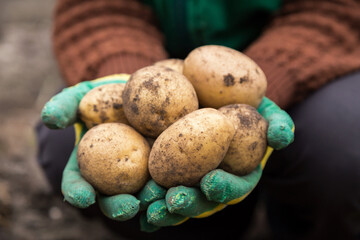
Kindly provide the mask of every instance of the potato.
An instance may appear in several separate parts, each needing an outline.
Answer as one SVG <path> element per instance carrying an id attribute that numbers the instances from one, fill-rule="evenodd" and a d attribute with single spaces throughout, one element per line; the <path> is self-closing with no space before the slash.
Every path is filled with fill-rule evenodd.
<path id="1" fill-rule="evenodd" d="M 184 61 L 182 59 L 170 58 L 172 59 L 167 59 L 159 61 L 155 63 L 154 62 L 154 66 L 158 66 L 167 67 L 173 69 L 173 70 L 178 72 L 182 74 L 183 73 L 183 69 Z"/>
<path id="2" fill-rule="evenodd" d="M 160 185 L 168 188 L 179 185 L 192 186 L 200 181 L 203 176 L 218 166 L 227 152 L 230 143 L 235 133 L 235 127 L 224 115 L 215 109 L 205 108 L 190 113 L 173 124 L 162 133 L 156 140 L 150 153 L 149 162 L 149 168 L 150 174 L 156 183 Z"/>
<path id="3" fill-rule="evenodd" d="M 125 87 L 123 95 L 124 109 L 125 114 L 131 125 L 137 130 L 145 136 L 155 138 L 170 125 L 182 117 L 198 108 L 198 101 L 195 90 L 189 81 L 181 74 L 168 68 L 153 66 L 149 66 L 136 71 L 131 77 Z"/>
<path id="4" fill-rule="evenodd" d="M 104 123 L 91 128 L 83 137 L 78 146 L 77 156 L 78 164 L 81 174 L 92 186 L 100 192 L 107 195 L 112 195 L 126 193 L 131 194 L 136 192 L 144 186 L 149 177 L 148 168 L 148 159 L 150 151 L 150 147 L 144 137 L 143 137 L 130 126 L 120 123 Z"/>
<path id="5" fill-rule="evenodd" d="M 218 110 L 231 120 L 235 127 L 236 131 L 235 135 L 226 154 L 224 159 L 220 165 L 221 168 L 228 172 L 238 175 L 246 175 L 253 171 L 261 161 L 265 153 L 267 146 L 267 132 L 268 124 L 266 120 L 258 113 L 256 109 L 248 105 L 242 104 L 233 104 L 221 108 Z"/>
<path id="6" fill-rule="evenodd" d="M 257 108 L 266 92 L 267 82 L 265 75 L 258 65 L 247 56 L 233 49 L 221 46 L 211 45 L 207 45 L 195 49 L 185 58 L 183 74 L 190 80 L 194 87 L 198 96 L 200 105 L 204 107 L 220 108 L 219 107 L 231 104 L 240 103 L 247 104 Z"/>
<path id="7" fill-rule="evenodd" d="M 88 129 L 101 123 L 117 122 L 127 124 L 129 124 L 125 116 L 123 108 L 122 94 L 125 86 L 122 82 L 118 84 L 108 84 L 96 87 L 89 91 L 82 99 L 79 105 L 79 116 L 81 120 L 85 123 Z"/>

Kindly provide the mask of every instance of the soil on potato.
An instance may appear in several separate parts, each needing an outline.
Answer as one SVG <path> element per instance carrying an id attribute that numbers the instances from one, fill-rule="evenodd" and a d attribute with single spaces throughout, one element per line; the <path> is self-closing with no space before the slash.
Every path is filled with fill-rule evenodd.
<path id="1" fill-rule="evenodd" d="M 62 201 L 61 196 L 52 193 L 41 170 L 36 161 L 36 143 L 34 127 L 39 118 L 41 109 L 44 103 L 63 85 L 51 49 L 51 20 L 55 0 L 0 0 L 0 7 L 0 133 L 0 240 L 41 240 L 84 239 L 88 240 L 107 239 L 119 239 L 99 221 L 87 218 L 81 214 L 79 210 Z M 258 229 L 264 228 L 263 220 L 263 211 L 259 211 L 257 225 L 262 225 L 248 234 L 248 239 L 264 239 L 263 234 Z"/>

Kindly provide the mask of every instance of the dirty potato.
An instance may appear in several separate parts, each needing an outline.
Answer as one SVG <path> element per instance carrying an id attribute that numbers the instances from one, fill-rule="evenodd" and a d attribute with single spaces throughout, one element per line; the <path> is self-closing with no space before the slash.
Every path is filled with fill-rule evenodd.
<path id="1" fill-rule="evenodd" d="M 124 109 L 125 114 L 131 125 L 137 130 L 145 136 L 155 138 L 170 125 L 182 117 L 198 108 L 198 101 L 195 90 L 189 81 L 181 74 L 168 68 L 153 66 L 149 66 L 139 70 L 134 73 L 126 84 L 123 95 Z"/>
<path id="2" fill-rule="evenodd" d="M 136 192 L 144 186 L 149 177 L 148 170 L 148 160 L 150 148 L 145 138 L 143 137 L 130 126 L 120 123 L 104 123 L 91 128 L 83 137 L 78 146 L 77 156 L 78 164 L 81 174 L 92 186 L 100 192 L 107 195 L 112 195 L 126 193 L 131 194 Z"/>
<path id="3" fill-rule="evenodd" d="M 247 104 L 257 108 L 266 92 L 267 82 L 265 75 L 258 65 L 248 57 L 240 52 L 233 49 L 221 46 L 211 45 L 207 45 L 195 49 L 188 55 L 184 61 L 184 67 L 183 74 L 190 80 L 194 87 L 198 96 L 200 105 L 204 107 L 209 107 L 218 108 L 229 104 L 240 103 Z"/>
<path id="4" fill-rule="evenodd" d="M 227 153 L 224 159 L 220 165 L 221 168 L 228 172 L 238 175 L 246 175 L 253 171 L 260 163 L 265 153 L 267 146 L 267 132 L 268 124 L 266 120 L 258 113 L 256 109 L 248 105 L 242 104 L 233 104 L 221 108 L 218 110 L 231 120 L 235 127 L 236 131 L 235 135 L 230 145 Z"/>
<path id="5" fill-rule="evenodd" d="M 156 62 L 154 65 L 157 66 L 167 67 L 173 69 L 173 70 L 178 72 L 182 74 L 183 73 L 183 69 L 184 61 L 182 59 L 170 58 L 172 59 L 167 59 Z"/>
<path id="6" fill-rule="evenodd" d="M 101 123 L 117 122 L 121 123 L 128 124 L 128 122 L 126 118 L 123 110 L 123 106 L 122 95 L 125 85 L 123 82 L 118 84 L 108 84 L 96 87 L 89 91 L 82 99 L 79 105 L 79 116 L 81 120 L 85 123 L 88 129 Z"/>
<path id="7" fill-rule="evenodd" d="M 149 170 L 152 177 L 159 185 L 169 188 L 177 185 L 192 186 L 199 182 L 203 176 L 218 166 L 227 152 L 230 143 L 235 133 L 234 124 L 221 113 L 215 109 L 205 108 L 193 112 L 187 115 L 173 124 L 162 133 L 156 140 L 152 148 L 149 159 Z"/>

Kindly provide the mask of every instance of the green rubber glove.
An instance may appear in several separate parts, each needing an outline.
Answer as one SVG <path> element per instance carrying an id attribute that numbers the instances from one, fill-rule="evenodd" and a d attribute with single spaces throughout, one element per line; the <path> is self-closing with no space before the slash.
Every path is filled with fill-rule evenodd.
<path id="1" fill-rule="evenodd" d="M 269 126 L 267 135 L 268 143 L 268 147 L 264 156 L 258 167 L 252 172 L 245 176 L 238 176 L 225 172 L 224 170 L 218 169 L 212 171 L 203 177 L 200 183 L 200 188 L 180 186 L 168 189 L 164 200 L 159 200 L 153 203 L 148 207 L 146 219 L 147 223 L 158 226 L 174 226 L 182 223 L 190 218 L 200 218 L 207 217 L 225 208 L 226 206 L 239 203 L 248 196 L 255 187 L 261 178 L 262 172 L 269 157 L 274 149 L 278 150 L 286 147 L 294 141 L 294 124 L 289 115 L 268 98 L 264 97 L 257 111 L 269 122 Z"/>
<path id="2" fill-rule="evenodd" d="M 53 97 L 47 102 L 42 110 L 41 115 L 42 120 L 44 124 L 48 127 L 52 129 L 62 129 L 72 125 L 77 122 L 77 112 L 79 104 L 81 100 L 87 92 L 94 88 L 105 84 L 116 83 L 126 83 L 130 76 L 131 75 L 125 74 L 115 74 L 117 75 L 112 75 L 95 80 L 82 82 L 74 86 L 66 88 L 62 91 Z"/>
<path id="3" fill-rule="evenodd" d="M 134 196 L 127 194 L 122 194 L 111 196 L 106 196 L 99 193 L 81 176 L 77 161 L 77 146 L 87 129 L 84 124 L 77 120 L 77 112 L 80 101 L 87 92 L 96 87 L 101 85 L 113 83 L 126 83 L 130 75 L 123 74 L 118 75 L 113 75 L 92 81 L 83 82 L 71 87 L 65 89 L 61 92 L 53 97 L 50 101 L 46 103 L 42 111 L 42 120 L 46 126 L 50 128 L 59 129 L 74 125 L 76 136 L 75 147 L 63 172 L 62 185 L 62 192 L 64 196 L 64 200 L 79 208 L 86 208 L 98 201 L 101 211 L 108 217 L 115 220 L 122 221 L 128 220 L 136 215 L 140 208 L 140 201 Z"/>

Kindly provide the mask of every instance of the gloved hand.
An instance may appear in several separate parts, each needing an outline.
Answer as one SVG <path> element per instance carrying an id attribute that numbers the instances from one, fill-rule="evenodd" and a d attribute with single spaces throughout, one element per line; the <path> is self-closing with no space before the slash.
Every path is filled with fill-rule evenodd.
<path id="1" fill-rule="evenodd" d="M 124 221 L 129 219 L 136 215 L 139 210 L 139 205 L 140 201 L 135 197 L 129 194 L 122 194 L 111 196 L 105 196 L 96 192 L 92 186 L 81 176 L 77 162 L 77 147 L 80 140 L 87 130 L 84 124 L 77 120 L 77 112 L 80 101 L 87 92 L 96 87 L 101 85 L 113 83 L 126 83 L 130 75 L 120 74 L 122 75 L 114 75 L 92 81 L 83 82 L 71 87 L 65 89 L 61 92 L 53 97 L 50 101 L 46 103 L 42 111 L 42 120 L 46 126 L 50 128 L 59 129 L 74 125 L 76 136 L 76 141 L 74 149 L 63 172 L 62 185 L 62 191 L 65 200 L 74 206 L 81 208 L 86 208 L 98 201 L 100 208 L 105 215 L 110 218 L 115 220 Z"/>
<path id="2" fill-rule="evenodd" d="M 238 203 L 247 197 L 255 187 L 261 178 L 262 172 L 269 157 L 274 149 L 278 150 L 287 147 L 294 139 L 294 124 L 289 115 L 268 98 L 264 97 L 257 111 L 269 122 L 267 135 L 268 147 L 264 156 L 258 167 L 252 172 L 245 176 L 237 176 L 218 169 L 212 171 L 203 177 L 200 183 L 200 188 L 179 186 L 168 190 L 162 199 L 153 202 L 153 203 L 144 200 L 152 197 L 145 197 L 141 192 L 139 196 L 140 203 L 145 209 L 148 205 L 147 213 L 142 215 L 141 224 L 142 230 L 150 232 L 156 230 L 162 226 L 172 226 L 180 224 L 191 218 L 200 218 L 207 217 L 225 208 L 226 206 Z M 152 192 L 162 192 L 167 191 L 153 181 L 152 186 Z"/>

